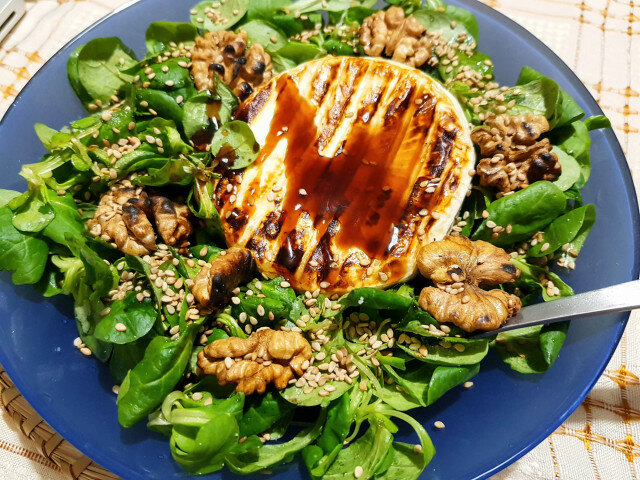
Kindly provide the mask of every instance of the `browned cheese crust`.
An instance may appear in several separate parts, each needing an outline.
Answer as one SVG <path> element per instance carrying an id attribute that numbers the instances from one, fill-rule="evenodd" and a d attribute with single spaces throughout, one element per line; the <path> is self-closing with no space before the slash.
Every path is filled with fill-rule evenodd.
<path id="1" fill-rule="evenodd" d="M 269 277 L 284 276 L 297 291 L 320 289 L 327 293 L 342 293 L 361 286 L 384 288 L 413 276 L 417 270 L 416 257 L 420 246 L 446 235 L 470 185 L 475 156 L 468 125 L 461 110 L 445 89 L 420 71 L 384 60 L 344 57 L 327 57 L 300 66 L 276 77 L 253 94 L 240 108 L 236 117 L 249 123 L 261 148 L 257 161 L 244 170 L 226 170 L 216 186 L 214 198 L 219 211 L 228 245 L 245 247 L 253 251 L 259 269 Z"/>

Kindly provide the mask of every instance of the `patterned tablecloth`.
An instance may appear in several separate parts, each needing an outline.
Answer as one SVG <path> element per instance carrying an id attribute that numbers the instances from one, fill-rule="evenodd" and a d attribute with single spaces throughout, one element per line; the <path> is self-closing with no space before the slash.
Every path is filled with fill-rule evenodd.
<path id="1" fill-rule="evenodd" d="M 527 28 L 549 45 L 578 75 L 590 90 L 611 120 L 623 148 L 627 154 L 637 189 L 640 185 L 640 95 L 640 0 L 483 0 L 486 4 L 501 11 Z M 526 456 L 496 476 L 492 480 L 623 480 L 640 478 L 640 350 L 640 344 L 634 341 L 640 334 L 640 312 L 636 312 L 610 364 L 597 385 L 582 405 L 559 429 Z M 42 64 L 71 38 L 99 18 L 124 4 L 126 0 L 28 0 L 28 13 L 0 47 L 0 116 L 5 112 L 15 96 Z M 52 479 L 64 480 L 56 466 L 43 457 L 12 427 L 9 418 L 0 418 L 0 470 L 2 478 L 8 480 Z"/>

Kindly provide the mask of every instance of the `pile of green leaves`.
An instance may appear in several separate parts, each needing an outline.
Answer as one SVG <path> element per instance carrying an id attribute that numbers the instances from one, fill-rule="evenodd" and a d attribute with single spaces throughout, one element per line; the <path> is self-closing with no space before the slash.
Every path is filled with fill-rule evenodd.
<path id="1" fill-rule="evenodd" d="M 170 313 L 161 302 L 162 292 L 151 280 L 150 264 L 141 259 L 124 255 L 109 244 L 87 233 L 86 222 L 93 216 L 100 196 L 115 182 L 137 174 L 132 183 L 160 190 L 187 202 L 199 225 L 188 257 L 210 261 L 225 247 L 218 215 L 212 199 L 216 154 L 225 147 L 235 151 L 235 170 L 249 166 L 257 156 L 254 137 L 248 125 L 232 118 L 238 98 L 218 79 L 212 92 L 198 92 L 187 69 L 185 52 L 200 33 L 223 29 L 246 30 L 250 41 L 264 45 L 277 72 L 328 54 L 362 55 L 356 33 L 364 18 L 375 12 L 373 0 L 272 0 L 268 1 L 228 0 L 219 7 L 226 22 L 213 24 L 204 13 L 211 0 L 195 5 L 190 23 L 155 22 L 146 31 L 146 54 L 141 60 L 117 38 L 98 38 L 75 50 L 68 61 L 68 79 L 89 114 L 58 132 L 39 123 L 34 129 L 48 152 L 39 163 L 24 166 L 21 175 L 29 182 L 26 193 L 0 190 L 0 269 L 11 271 L 14 284 L 32 284 L 46 297 L 62 294 L 73 296 L 80 339 L 100 361 L 106 362 L 119 388 L 118 417 L 124 428 L 148 419 L 150 428 L 168 436 L 173 458 L 189 473 L 204 474 L 226 467 L 237 473 L 251 474 L 287 463 L 300 454 L 313 479 L 349 478 L 357 465 L 363 469 L 362 479 L 417 479 L 436 452 L 425 429 L 405 412 L 433 404 L 448 391 L 474 377 L 492 346 L 510 367 L 522 373 L 541 373 L 553 366 L 569 328 L 567 324 L 508 332 L 491 341 L 472 339 L 454 326 L 446 338 L 431 333 L 427 326 L 440 324 L 416 304 L 416 285 L 408 284 L 392 290 L 356 289 L 339 300 L 340 308 L 311 311 L 293 289 L 282 287 L 280 278 L 240 286 L 239 302 L 187 324 L 186 306 Z M 572 288 L 547 267 L 570 251 L 579 253 L 595 221 L 595 205 L 583 205 L 580 191 L 590 177 L 590 131 L 610 126 L 606 117 L 584 118 L 584 111 L 552 80 L 525 66 L 516 86 L 503 93 L 511 114 L 544 114 L 552 130 L 547 134 L 562 165 L 563 175 L 554 182 L 538 182 L 521 191 L 498 199 L 494 192 L 475 185 L 462 210 L 469 215 L 460 234 L 517 251 L 519 246 L 537 236 L 537 245 L 529 245 L 513 263 L 523 273 L 515 285 L 525 304 L 573 295 Z M 217 383 L 215 377 L 197 377 L 196 359 L 204 344 L 223 338 L 248 336 L 239 317 L 255 317 L 257 326 L 293 328 L 302 315 L 312 317 L 303 330 L 324 329 L 330 340 L 321 350 L 328 355 L 344 347 L 353 357 L 361 376 L 352 383 L 332 381 L 333 390 L 327 397 L 290 385 L 286 390 L 247 397 Z M 469 100 L 485 93 L 454 79 L 463 65 L 490 79 L 493 73 L 489 58 L 477 50 L 478 25 L 471 13 L 435 0 L 388 0 L 414 16 L 430 30 L 442 32 L 453 45 L 463 35 L 471 54 L 458 54 L 459 66 L 450 71 L 441 65 L 424 71 L 441 81 L 456 95 L 473 125 L 482 125 L 481 114 L 496 111 L 497 101 L 473 109 Z M 429 351 L 425 356 L 396 341 L 392 356 L 377 354 L 374 358 L 358 355 L 367 345 L 346 335 L 348 320 L 364 314 L 383 332 L 391 325 L 397 339 L 402 334 L 418 339 Z M 124 275 L 153 294 L 141 302 L 132 291 L 120 300 L 105 300 Z M 169 261 L 159 267 L 186 281 L 194 278 L 200 269 L 173 250 L 177 265 Z M 394 441 L 398 419 L 409 424 L 417 433 L 417 446 Z M 115 159 L 102 147 L 133 140 L 141 146 Z M 191 140 L 202 134 L 212 137 L 208 151 L 197 150 Z M 496 225 L 511 225 L 510 231 L 494 238 L 485 211 Z M 214 123 L 206 113 L 211 102 L 220 105 Z M 550 296 L 545 285 L 551 279 L 560 295 Z M 149 68 L 156 75 L 146 84 Z M 114 327 L 121 323 L 128 327 L 123 332 Z M 260 314 L 259 304 L 272 315 Z M 306 42 L 299 35 L 311 31 Z M 272 442 L 262 443 L 267 432 Z M 259 299 L 248 290 L 265 295 Z"/>

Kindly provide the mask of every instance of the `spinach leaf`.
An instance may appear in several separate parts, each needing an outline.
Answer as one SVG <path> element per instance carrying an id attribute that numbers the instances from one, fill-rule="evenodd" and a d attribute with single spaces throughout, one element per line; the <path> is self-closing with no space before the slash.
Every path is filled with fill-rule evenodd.
<path id="1" fill-rule="evenodd" d="M 269 21 L 272 18 L 281 12 L 292 4 L 291 0 L 265 0 L 258 2 L 250 2 L 247 11 L 247 19 L 261 19 Z"/>
<path id="2" fill-rule="evenodd" d="M 256 140 L 250 128 L 245 122 L 238 120 L 233 120 L 223 125 L 215 134 L 211 143 L 211 153 L 215 156 L 222 156 L 229 157 L 227 166 L 232 169 L 239 169 L 244 168 L 251 164 L 256 160 L 260 147 Z"/>
<path id="3" fill-rule="evenodd" d="M 427 401 L 427 405 L 431 405 L 447 392 L 456 386 L 464 383 L 472 378 L 480 372 L 480 364 L 463 367 L 455 367 L 439 366 L 435 368 L 429 382 Z"/>
<path id="4" fill-rule="evenodd" d="M 552 152 L 556 154 L 561 165 L 562 172 L 559 178 L 553 182 L 557 187 L 564 191 L 569 189 L 581 179 L 581 167 L 577 160 L 558 147 L 554 146 Z"/>
<path id="5" fill-rule="evenodd" d="M 152 412 L 163 400 L 179 381 L 187 365 L 193 346 L 193 342 L 199 325 L 193 323 L 177 340 L 171 340 L 166 337 L 155 337 L 146 349 L 143 360 L 130 371 L 121 386 L 118 397 L 118 416 L 120 424 L 125 427 L 131 427 Z"/>
<path id="6" fill-rule="evenodd" d="M 191 138 L 196 134 L 211 127 L 211 121 L 207 113 L 209 105 L 213 98 L 208 93 L 204 92 L 190 98 L 184 103 L 183 110 L 184 112 L 182 122 L 184 133 L 187 138 Z"/>
<path id="7" fill-rule="evenodd" d="M 34 233 L 39 232 L 45 228 L 53 219 L 55 215 L 51 206 L 48 201 L 45 186 L 32 188 L 27 192 L 20 196 L 15 198 L 9 202 L 9 207 L 11 207 L 14 213 L 12 221 L 15 228 L 23 232 L 30 232 Z"/>
<path id="8" fill-rule="evenodd" d="M 78 79 L 84 89 L 93 100 L 99 100 L 108 105 L 112 96 L 118 93 L 123 86 L 132 81 L 132 77 L 120 71 L 136 64 L 135 54 L 117 38 L 113 37 L 94 39 L 88 42 L 78 54 L 77 61 Z"/>
<path id="9" fill-rule="evenodd" d="M 515 105 L 507 110 L 510 115 L 523 115 L 529 113 L 545 116 L 549 121 L 551 128 L 556 125 L 552 125 L 558 102 L 559 92 L 559 87 L 553 80 L 546 78 L 542 78 L 511 88 L 502 94 L 505 99 L 503 103 L 507 104 L 515 100 Z M 494 110 L 497 105 L 492 105 L 490 102 L 488 110 Z"/>
<path id="10" fill-rule="evenodd" d="M 238 23 L 248 10 L 249 4 L 249 0 L 227 0 L 225 3 L 217 2 L 215 8 L 210 0 L 204 0 L 193 7 L 191 11 L 191 23 L 200 29 L 208 31 L 226 30 Z M 207 14 L 210 10 L 212 13 Z"/>
<path id="11" fill-rule="evenodd" d="M 441 32 L 442 36 L 451 44 L 458 42 L 458 40 L 461 34 L 466 34 L 466 38 L 464 43 L 470 45 L 477 42 L 479 31 L 478 23 L 471 13 L 463 9 L 455 7 L 451 5 L 447 5 L 445 11 L 425 9 L 416 10 L 413 14 L 415 17 L 428 31 L 435 32 Z"/>
<path id="12" fill-rule="evenodd" d="M 557 358 L 566 338 L 570 322 L 563 322 L 545 325 L 541 329 L 539 342 L 543 358 L 549 367 L 551 367 Z"/>
<path id="13" fill-rule="evenodd" d="M 412 350 L 408 347 L 404 345 L 399 345 L 400 348 L 413 357 L 430 364 L 450 366 L 468 366 L 480 363 L 488 353 L 489 342 L 483 339 L 477 340 L 469 340 L 453 337 L 445 337 L 436 344 L 427 344 L 428 355 L 424 355 Z M 458 351 L 454 347 L 457 343 L 464 347 L 464 351 Z"/>
<path id="14" fill-rule="evenodd" d="M 595 205 L 590 204 L 573 210 L 559 217 L 552 222 L 542 234 L 542 238 L 536 245 L 529 248 L 526 255 L 528 257 L 539 257 L 551 254 L 559 249 L 566 244 L 571 244 L 574 239 L 580 234 L 582 239 L 587 236 L 595 222 L 596 218 L 596 210 Z"/>
<path id="15" fill-rule="evenodd" d="M 7 205 L 0 209 L 0 270 L 13 271 L 12 280 L 14 284 L 34 284 L 42 277 L 46 264 L 49 251 L 49 247 L 45 241 L 30 233 L 22 233 L 14 227 L 12 222 L 13 213 Z"/>
<path id="16" fill-rule="evenodd" d="M 58 244 L 65 245 L 67 236 L 68 235 L 78 238 L 82 237 L 84 230 L 82 220 L 75 202 L 70 194 L 65 194 L 64 196 L 60 196 L 54 191 L 47 189 L 48 200 L 54 214 L 53 218 L 43 230 L 43 235 L 49 238 Z"/>
<path id="17" fill-rule="evenodd" d="M 19 192 L 11 190 L 1 189 L 0 190 L 0 208 L 4 207 L 12 200 L 17 197 L 21 195 Z"/>
<path id="18" fill-rule="evenodd" d="M 525 189 L 492 202 L 487 209 L 490 217 L 483 222 L 472 236 L 472 240 L 482 240 L 487 241 L 497 246 L 507 246 L 530 237 L 548 225 L 557 217 L 563 213 L 566 207 L 566 198 L 562 191 L 552 183 L 545 181 L 540 181 L 533 184 Z M 505 230 L 497 238 L 493 238 L 493 229 L 486 226 L 489 221 L 493 222 L 497 225 L 506 228 L 510 225 L 511 229 L 510 234 Z"/>
<path id="19" fill-rule="evenodd" d="M 150 341 L 156 335 L 152 330 L 146 335 L 139 339 L 129 343 L 123 344 L 113 344 L 111 357 L 109 359 L 109 369 L 112 376 L 118 384 L 122 382 L 130 370 L 136 366 L 144 358 L 144 353 Z"/>
<path id="20" fill-rule="evenodd" d="M 274 53 L 279 49 L 287 44 L 289 40 L 288 36 L 280 30 L 264 20 L 253 20 L 243 24 L 239 29 L 244 30 L 247 34 L 250 41 L 254 43 L 262 45 L 268 53 Z"/>
<path id="21" fill-rule="evenodd" d="M 553 301 L 565 297 L 574 295 L 573 289 L 568 285 L 556 274 L 539 267 L 517 259 L 510 260 L 521 272 L 521 276 L 516 282 L 516 286 L 526 289 L 532 289 L 537 292 L 542 294 L 544 301 Z M 547 288 L 542 284 L 543 280 L 551 280 L 555 286 L 559 291 L 559 295 L 550 296 L 547 291 Z"/>
<path id="22" fill-rule="evenodd" d="M 171 22 L 155 22 L 150 24 L 145 33 L 145 42 L 148 56 L 156 55 L 172 48 L 171 43 L 178 45 L 182 43 L 186 46 L 193 45 L 198 32 L 194 25 L 189 23 Z"/>
<path id="23" fill-rule="evenodd" d="M 497 336 L 495 344 L 497 350 L 503 361 L 509 365 L 512 369 L 525 374 L 542 373 L 546 371 L 550 366 L 545 359 L 540 348 L 540 334 L 541 326 L 535 326 L 501 333 Z"/>
<path id="24" fill-rule="evenodd" d="M 294 41 L 290 41 L 272 54 L 272 63 L 277 72 L 281 72 L 294 67 L 300 64 L 326 55 L 326 51 L 322 48 L 314 44 L 308 43 L 303 43 Z"/>
<path id="25" fill-rule="evenodd" d="M 148 88 L 136 89 L 136 114 L 141 116 L 152 115 L 151 110 L 155 111 L 158 117 L 165 119 L 171 120 L 177 124 L 181 123 L 183 116 L 183 110 L 176 102 L 174 98 L 165 91 Z M 146 105 L 144 108 L 142 105 Z"/>
<path id="26" fill-rule="evenodd" d="M 553 118 L 550 119 L 550 125 L 552 129 L 558 127 L 577 121 L 583 117 L 585 113 L 579 105 L 565 91 L 558 87 L 558 94 Z M 526 66 L 522 69 L 517 85 L 524 85 L 530 82 L 538 80 L 549 79 L 530 67 Z"/>
<path id="27" fill-rule="evenodd" d="M 85 273 L 84 283 L 92 288 L 91 298 L 96 299 L 102 297 L 106 297 L 108 293 L 113 287 L 114 280 L 112 271 L 102 258 L 87 243 L 83 238 L 78 238 L 69 233 L 65 237 L 67 245 L 75 257 L 80 259 L 84 265 Z"/>
<path id="28" fill-rule="evenodd" d="M 606 116 L 602 115 L 594 116 L 584 119 L 584 123 L 588 130 L 589 131 L 600 129 L 611 128 L 611 122 Z"/>
<path id="29" fill-rule="evenodd" d="M 119 344 L 124 344 L 132 342 L 146 335 L 152 328 L 155 323 L 158 316 L 154 304 L 150 299 L 146 298 L 142 301 L 138 301 L 136 297 L 136 293 L 132 291 L 127 293 L 124 299 L 115 301 L 110 306 L 110 312 L 100 320 L 95 329 L 94 334 L 98 339 L 107 342 Z M 118 328 L 118 324 L 124 325 L 127 329 L 121 332 Z"/>
<path id="30" fill-rule="evenodd" d="M 280 419 L 287 416 L 295 410 L 295 406 L 290 403 L 283 400 L 279 395 L 272 392 L 268 392 L 263 395 L 250 397 L 245 403 L 248 407 L 239 423 L 240 433 L 240 437 L 249 436 L 265 432 L 273 426 Z"/>
<path id="31" fill-rule="evenodd" d="M 579 163 L 581 173 L 580 178 L 574 185 L 579 189 L 583 187 L 589 179 L 591 170 L 590 155 L 591 139 L 589 135 L 589 130 L 584 122 L 578 121 L 554 130 L 551 133 L 551 139 L 552 143 L 573 157 Z"/>
<path id="32" fill-rule="evenodd" d="M 361 478 L 371 479 L 378 471 L 392 445 L 393 439 L 392 435 L 383 422 L 377 417 L 369 420 L 370 425 L 365 433 L 346 448 L 340 450 L 334 462 L 327 470 L 322 478 L 325 480 L 332 480 L 343 479 L 345 476 L 345 472 L 353 473 L 356 466 L 362 467 L 363 471 Z"/>
<path id="33" fill-rule="evenodd" d="M 227 465 L 234 473 L 245 474 L 254 473 L 277 464 L 290 461 L 295 453 L 301 450 L 315 440 L 320 434 L 326 419 L 326 410 L 322 410 L 315 423 L 302 431 L 292 439 L 285 443 L 263 445 L 262 447 L 242 453 L 229 455 L 226 458 Z"/>
<path id="34" fill-rule="evenodd" d="M 137 185 L 158 186 L 171 185 L 169 184 L 183 186 L 190 185 L 194 180 L 194 176 L 197 168 L 191 161 L 184 157 L 181 157 L 167 161 L 161 168 L 147 168 L 147 175 L 139 176 L 134 179 L 133 183 Z"/>
<path id="35" fill-rule="evenodd" d="M 489 56 L 483 53 L 476 51 L 469 57 L 465 52 L 457 51 L 456 56 L 458 65 L 449 70 L 450 65 L 448 66 L 440 63 L 438 68 L 441 78 L 445 81 L 451 80 L 457 76 L 459 72 L 463 69 L 467 70 L 470 69 L 479 73 L 482 77 L 487 78 L 493 77 L 493 65 Z"/>
<path id="36" fill-rule="evenodd" d="M 355 289 L 341 298 L 338 302 L 345 307 L 359 307 L 366 306 L 373 309 L 384 310 L 407 310 L 412 304 L 412 299 L 393 291 L 386 291 L 373 288 L 364 287 Z"/>
<path id="37" fill-rule="evenodd" d="M 220 470 L 224 465 L 224 457 L 234 444 L 236 444 L 239 436 L 237 420 L 229 412 L 215 415 L 203 425 L 198 428 L 194 439 L 186 435 L 181 435 L 182 428 L 174 425 L 170 441 L 171 452 L 175 461 L 189 473 L 198 474 L 205 474 Z"/>
<path id="38" fill-rule="evenodd" d="M 377 2 L 374 0 L 297 0 L 292 6 L 296 12 L 305 13 L 315 12 L 321 10 L 331 12 L 337 11 L 338 12 L 344 11 L 350 7 L 355 6 L 371 7 Z"/>
<path id="39" fill-rule="evenodd" d="M 85 107 L 92 103 L 93 99 L 85 89 L 80 80 L 78 70 L 78 57 L 84 46 L 79 46 L 73 50 L 69 57 L 67 64 L 67 74 L 69 82 L 74 91 L 79 99 Z"/>
<path id="40" fill-rule="evenodd" d="M 365 397 L 363 392 L 358 389 L 353 389 L 348 393 L 346 393 L 331 403 L 327 410 L 327 419 L 322 432 L 315 445 L 307 446 L 302 452 L 302 456 L 312 478 L 321 478 L 325 473 L 343 447 L 348 434 L 355 419 L 357 411 L 363 402 L 368 402 L 368 397 Z"/>

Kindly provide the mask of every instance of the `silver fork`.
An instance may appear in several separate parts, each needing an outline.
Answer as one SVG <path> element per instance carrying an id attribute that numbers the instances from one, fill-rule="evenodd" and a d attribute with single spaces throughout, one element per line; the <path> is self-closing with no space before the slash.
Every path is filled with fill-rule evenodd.
<path id="1" fill-rule="evenodd" d="M 504 325 L 499 329 L 488 332 L 483 332 L 473 336 L 473 338 L 481 338 L 493 336 L 503 332 L 520 328 L 543 324 L 550 324 L 566 320 L 572 320 L 596 315 L 629 311 L 640 308 L 640 280 L 634 281 L 580 294 L 557 300 L 524 307 L 517 315 L 508 319 Z"/>

